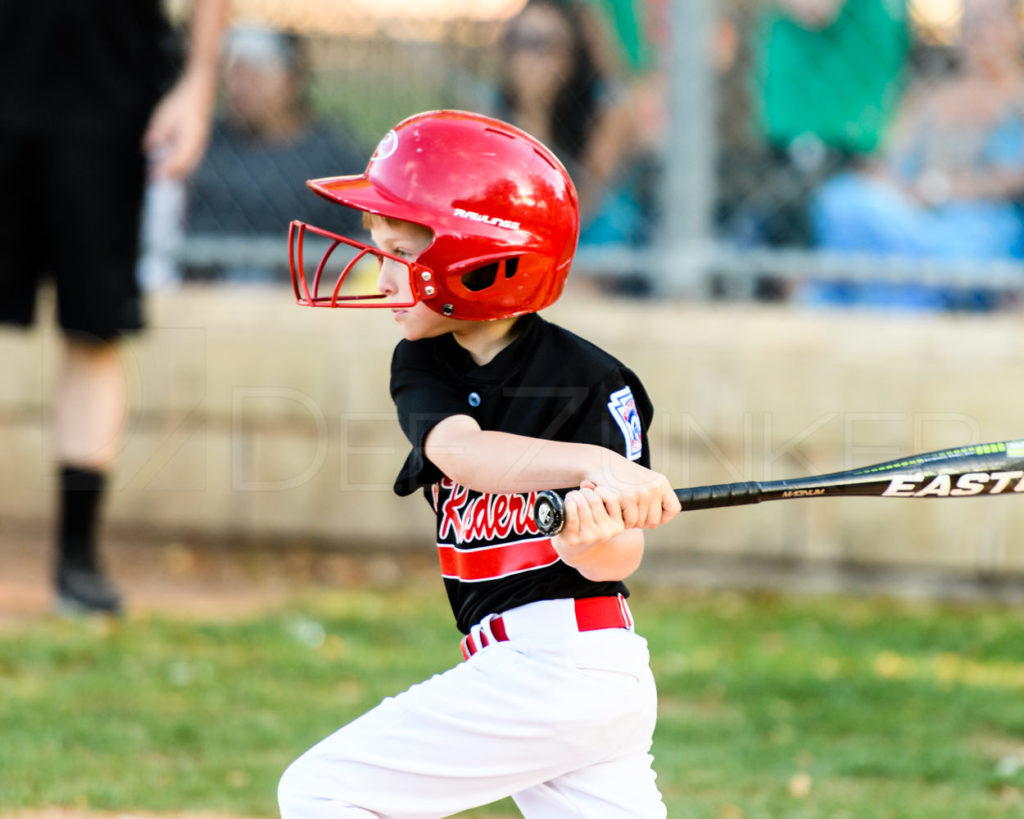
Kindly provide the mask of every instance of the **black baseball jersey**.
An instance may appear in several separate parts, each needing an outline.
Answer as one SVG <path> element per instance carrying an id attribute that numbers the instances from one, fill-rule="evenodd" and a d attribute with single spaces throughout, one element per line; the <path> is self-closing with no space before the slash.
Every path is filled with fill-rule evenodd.
<path id="1" fill-rule="evenodd" d="M 391 390 L 401 425 L 413 448 L 395 482 L 395 493 L 405 496 L 421 488 L 436 514 L 438 550 L 443 578 L 458 628 L 465 633 L 485 616 L 538 600 L 629 594 L 623 582 L 592 582 L 559 559 L 548 538 L 540 535 L 533 518 L 534 493 L 485 494 L 457 485 L 424 456 L 423 443 L 429 430 L 442 419 L 459 414 L 473 416 L 482 428 L 545 439 L 602 445 L 648 467 L 650 455 L 646 435 L 654 409 L 638 377 L 614 357 L 580 337 L 532 314 L 519 318 L 516 339 L 487 364 L 479 367 L 449 333 L 436 338 L 398 343 L 392 359 Z"/>

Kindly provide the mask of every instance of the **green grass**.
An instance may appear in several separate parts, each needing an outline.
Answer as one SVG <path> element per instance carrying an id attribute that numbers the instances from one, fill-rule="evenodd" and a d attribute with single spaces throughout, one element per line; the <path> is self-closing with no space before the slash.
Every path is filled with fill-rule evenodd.
<path id="1" fill-rule="evenodd" d="M 652 648 L 662 707 L 654 752 L 670 817 L 729 819 L 1024 817 L 1024 652 L 1020 611 L 992 606 L 924 606 L 860 599 L 691 594 L 649 589 L 634 595 L 633 611 Z M 118 624 L 45 620 L 0 633 L 0 808 L 59 806 L 112 810 L 211 810 L 257 816 L 276 815 L 276 780 L 291 759 L 325 734 L 390 694 L 458 660 L 456 636 L 437 586 L 398 590 L 318 593 L 277 612 L 239 623 L 130 618 Z M 469 814 L 475 817 L 518 816 L 507 801 Z"/>

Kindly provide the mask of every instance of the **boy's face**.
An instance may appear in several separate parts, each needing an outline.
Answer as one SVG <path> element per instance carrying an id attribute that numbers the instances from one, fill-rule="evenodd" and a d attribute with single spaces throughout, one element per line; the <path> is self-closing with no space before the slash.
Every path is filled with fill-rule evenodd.
<path id="1" fill-rule="evenodd" d="M 369 225 L 373 242 L 379 249 L 393 255 L 412 261 L 430 245 L 433 235 L 429 229 L 412 223 L 374 218 Z M 412 308 L 394 308 L 392 312 L 405 338 L 411 340 L 433 337 L 455 329 L 462 322 L 447 318 L 433 311 L 422 302 L 417 302 Z M 389 302 L 408 303 L 413 297 L 408 267 L 384 258 L 377 280 L 377 290 L 388 297 Z"/>

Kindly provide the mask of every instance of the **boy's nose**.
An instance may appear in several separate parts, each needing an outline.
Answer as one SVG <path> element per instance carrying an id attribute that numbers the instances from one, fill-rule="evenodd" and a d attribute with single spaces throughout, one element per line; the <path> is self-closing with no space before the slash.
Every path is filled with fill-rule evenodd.
<path id="1" fill-rule="evenodd" d="M 376 285 L 379 292 L 386 295 L 393 295 L 397 290 L 397 286 L 394 277 L 389 271 L 389 266 L 386 260 L 381 263 Z"/>

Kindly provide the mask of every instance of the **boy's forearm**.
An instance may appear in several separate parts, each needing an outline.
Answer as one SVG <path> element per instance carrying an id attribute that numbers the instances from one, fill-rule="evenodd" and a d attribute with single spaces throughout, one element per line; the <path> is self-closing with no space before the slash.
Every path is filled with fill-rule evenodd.
<path id="1" fill-rule="evenodd" d="M 587 478 L 607 468 L 609 461 L 618 457 L 612 451 L 596 445 L 552 441 L 494 431 L 480 430 L 471 419 L 466 418 L 467 423 L 454 416 L 442 422 L 428 434 L 425 444 L 425 454 L 444 474 L 462 485 L 481 492 L 493 493 L 526 492 L 555 488 L 578 486 Z"/>

